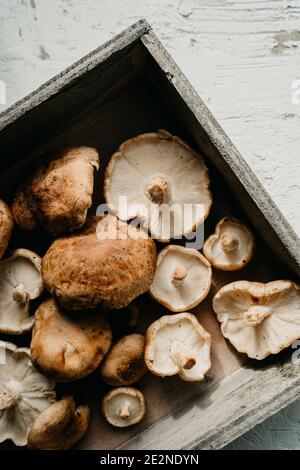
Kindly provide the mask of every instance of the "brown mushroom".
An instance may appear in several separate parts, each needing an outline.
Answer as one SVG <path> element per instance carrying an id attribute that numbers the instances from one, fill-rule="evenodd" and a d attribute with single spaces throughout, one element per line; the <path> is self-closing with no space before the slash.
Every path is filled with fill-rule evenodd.
<path id="1" fill-rule="evenodd" d="M 46 289 L 68 309 L 96 308 L 97 306 L 103 309 L 118 309 L 126 306 L 138 296 L 148 290 L 154 278 L 156 259 L 156 250 L 155 243 L 142 231 L 119 220 L 115 217 L 110 215 L 91 218 L 84 231 L 76 235 L 58 239 L 51 245 L 42 262 L 42 273 Z"/>
<path id="2" fill-rule="evenodd" d="M 61 399 L 42 411 L 38 416 L 34 422 L 29 433 L 28 440 L 28 447 L 39 450 L 65 450 L 70 448 L 78 442 L 84 435 L 88 427 L 90 413 L 89 406 L 83 405 L 77 407 L 73 398 L 69 396 Z"/>
<path id="3" fill-rule="evenodd" d="M 102 363 L 100 369 L 100 373 L 104 381 L 108 384 L 114 386 L 124 386 L 131 385 L 141 379 L 147 370 L 144 361 L 144 347 L 145 341 L 144 336 L 137 334 L 130 334 L 118 340 L 112 347 Z"/>
<path id="4" fill-rule="evenodd" d="M 17 194 L 12 206 L 12 210 L 15 221 L 23 230 L 30 231 L 39 226 L 52 233 L 57 234 L 72 231 L 83 226 L 85 222 L 88 208 L 92 205 L 94 170 L 99 168 L 99 158 L 98 153 L 94 148 L 86 147 L 78 147 L 65 150 L 57 155 L 54 159 L 47 164 L 40 166 L 26 182 Z"/>
<path id="5" fill-rule="evenodd" d="M 0 198 L 0 259 L 1 259 L 5 252 L 7 248 L 13 229 L 13 218 L 10 210 L 6 203 L 2 200 Z"/>
<path id="6" fill-rule="evenodd" d="M 124 428 L 139 423 L 144 418 L 146 411 L 146 404 L 142 392 L 135 388 L 131 387 L 121 387 L 112 390 L 105 395 L 102 402 L 102 410 L 105 417 L 110 424 L 116 427 Z"/>
<path id="7" fill-rule="evenodd" d="M 50 298 L 40 305 L 35 314 L 35 321 L 32 336 L 31 347 L 31 353 L 32 361 L 38 370 L 39 370 L 45 375 L 59 381 L 65 382 L 77 380 L 88 375 L 97 368 L 110 348 L 111 342 L 111 330 L 105 318 L 97 312 L 77 312 L 76 315 L 69 312 L 65 312 L 54 299 Z"/>

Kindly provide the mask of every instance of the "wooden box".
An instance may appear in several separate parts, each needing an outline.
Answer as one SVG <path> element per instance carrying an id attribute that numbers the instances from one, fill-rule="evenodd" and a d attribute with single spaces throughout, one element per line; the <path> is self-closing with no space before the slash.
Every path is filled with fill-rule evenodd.
<path id="1" fill-rule="evenodd" d="M 300 393 L 300 364 L 292 361 L 292 348 L 278 355 L 256 363 L 237 353 L 221 335 L 219 325 L 211 308 L 212 295 L 223 285 L 237 279 L 266 281 L 284 278 L 298 279 L 300 255 L 299 240 L 229 139 L 153 33 L 150 26 L 142 20 L 85 57 L 0 115 L 0 194 L 10 202 L 21 178 L 33 163 L 57 149 L 77 145 L 91 145 L 97 148 L 101 156 L 100 180 L 95 184 L 95 208 L 102 200 L 102 186 L 104 170 L 108 159 L 122 141 L 138 134 L 163 128 L 183 138 L 204 155 L 211 174 L 214 203 L 211 213 L 205 224 L 205 237 L 209 235 L 220 217 L 231 214 L 245 220 L 251 225 L 257 236 L 257 248 L 254 260 L 242 272 L 222 274 L 215 272 L 213 286 L 209 297 L 194 311 L 202 324 L 213 336 L 212 367 L 204 383 L 186 383 L 175 377 L 163 379 L 148 374 L 138 386 L 145 391 L 148 407 L 147 417 L 141 424 L 124 431 L 111 428 L 101 416 L 100 404 L 105 388 L 96 373 L 76 384 L 58 387 L 61 393 L 74 392 L 77 400 L 92 403 L 92 421 L 88 432 L 78 447 L 88 449 L 202 449 L 222 447 L 297 398 Z M 42 254 L 50 243 L 43 231 L 26 235 L 16 232 L 11 246 L 33 247 Z M 148 324 L 165 311 L 145 295 L 139 300 L 143 316 L 140 329 L 143 333 Z M 28 345 L 29 337 L 1 338 Z"/>

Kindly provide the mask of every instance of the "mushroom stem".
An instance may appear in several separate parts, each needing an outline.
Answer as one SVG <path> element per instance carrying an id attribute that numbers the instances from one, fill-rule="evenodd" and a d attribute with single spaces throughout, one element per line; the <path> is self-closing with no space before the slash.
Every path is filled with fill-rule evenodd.
<path id="1" fill-rule="evenodd" d="M 187 275 L 187 272 L 185 268 L 180 266 L 175 268 L 172 274 L 172 282 L 175 287 L 179 287 L 184 281 Z"/>
<path id="2" fill-rule="evenodd" d="M 183 344 L 177 340 L 172 343 L 170 350 L 170 356 L 171 358 L 177 366 L 181 369 L 190 370 L 196 363 L 195 358 L 188 352 L 184 350 L 186 349 Z"/>
<path id="3" fill-rule="evenodd" d="M 242 317 L 246 325 L 249 326 L 255 327 L 261 324 L 272 312 L 272 311 L 269 307 L 265 306 L 258 305 L 254 305 L 249 308 L 249 310 L 243 313 Z"/>
<path id="4" fill-rule="evenodd" d="M 238 239 L 232 235 L 228 233 L 223 233 L 225 234 L 222 234 L 220 239 L 222 247 L 225 252 L 229 252 L 235 250 L 238 244 Z"/>
<path id="5" fill-rule="evenodd" d="M 20 397 L 20 383 L 14 380 L 10 380 L 5 386 L 4 389 L 0 395 L 0 411 L 13 407 L 18 401 Z"/>
<path id="6" fill-rule="evenodd" d="M 120 415 L 121 419 L 126 420 L 130 417 L 130 405 L 128 400 L 126 400 L 122 405 L 121 409 L 120 410 Z"/>
<path id="7" fill-rule="evenodd" d="M 165 179 L 161 177 L 157 178 L 154 178 L 148 186 L 146 190 L 146 194 L 149 199 L 154 203 L 159 205 L 165 203 L 169 202 L 169 185 L 166 179 Z"/>
<path id="8" fill-rule="evenodd" d="M 24 289 L 24 285 L 23 284 L 19 284 L 13 291 L 12 296 L 13 300 L 19 304 L 23 305 L 27 303 L 29 299 L 29 295 L 27 291 Z"/>
<path id="9" fill-rule="evenodd" d="M 181 367 L 186 370 L 190 370 L 196 363 L 196 360 L 194 358 L 190 357 L 191 358 L 186 358 L 186 361 L 185 364 Z"/>

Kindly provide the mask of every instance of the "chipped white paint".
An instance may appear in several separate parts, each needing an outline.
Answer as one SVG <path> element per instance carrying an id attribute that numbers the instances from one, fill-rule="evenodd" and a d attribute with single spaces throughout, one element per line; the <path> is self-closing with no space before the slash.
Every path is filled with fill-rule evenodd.
<path id="1" fill-rule="evenodd" d="M 296 231 L 300 234 L 300 218 L 298 209 L 300 197 L 300 158 L 299 154 L 300 144 L 300 0 L 75 0 L 9 0 L 0 0 L 0 79 L 6 86 L 6 98 L 8 106 L 29 92 L 46 80 L 141 17 L 145 17 L 152 25 L 155 31 L 267 189 Z M 231 445 L 232 448 L 300 448 L 300 404 L 295 404 L 266 422 Z M 5 109 L 5 104 L 0 99 L 0 110 Z"/>

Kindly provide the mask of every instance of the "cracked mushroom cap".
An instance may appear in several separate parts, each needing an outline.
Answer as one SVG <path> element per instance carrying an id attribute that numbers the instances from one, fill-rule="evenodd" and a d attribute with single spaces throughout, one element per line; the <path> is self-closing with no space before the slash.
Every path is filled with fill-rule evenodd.
<path id="1" fill-rule="evenodd" d="M 88 427 L 90 411 L 88 406 L 82 405 L 77 407 L 73 398 L 69 396 L 63 398 L 51 405 L 40 413 L 32 425 L 28 438 L 28 447 L 39 450 L 65 450 L 70 448 L 78 442 L 84 435 Z"/>
<path id="2" fill-rule="evenodd" d="M 100 373 L 104 381 L 108 384 L 114 386 L 122 386 L 131 385 L 141 379 L 146 371 L 144 360 L 144 348 L 145 340 L 143 335 L 137 334 L 130 334 L 118 340 L 112 347 L 102 363 L 100 369 Z"/>
<path id="3" fill-rule="evenodd" d="M 234 282 L 222 288 L 215 296 L 213 300 L 213 307 L 221 326 L 222 333 L 238 351 L 246 354 L 251 358 L 262 360 L 268 355 L 278 353 L 292 344 L 296 339 L 300 338 L 300 287 L 293 282 L 284 280 L 279 280 L 265 284 L 256 282 L 240 281 Z"/>
<path id="4" fill-rule="evenodd" d="M 123 143 L 112 157 L 107 167 L 104 185 L 104 192 L 106 201 L 109 205 L 122 220 L 127 220 L 136 218 L 142 219 L 154 238 L 166 243 L 172 238 L 179 238 L 190 233 L 205 220 L 209 213 L 212 202 L 212 197 L 209 187 L 209 178 L 208 171 L 201 157 L 184 142 L 179 138 L 162 130 L 156 133 L 142 134 Z M 185 204 L 185 208 L 183 217 L 183 208 Z"/>
<path id="5" fill-rule="evenodd" d="M 102 403 L 102 411 L 107 421 L 113 426 L 123 428 L 139 423 L 144 418 L 146 411 L 146 404 L 142 392 L 135 388 L 131 387 L 119 387 L 108 392 L 104 397 Z"/>
<path id="6" fill-rule="evenodd" d="M 157 260 L 157 266 L 154 279 L 150 289 L 151 296 L 159 303 L 163 305 L 173 312 L 182 312 L 191 309 L 197 305 L 208 295 L 211 285 L 212 272 L 210 264 L 204 256 L 194 249 L 190 249 L 175 245 L 169 245 L 159 253 Z"/>
<path id="7" fill-rule="evenodd" d="M 34 322 L 34 316 L 29 314 L 30 301 L 40 296 L 43 290 L 43 283 L 41 275 L 41 258 L 36 254 L 26 249 L 18 249 L 13 252 L 9 258 L 0 261 L 0 276 L 1 280 L 0 287 L 0 332 L 3 333 L 18 335 L 30 331 Z"/>
<path id="8" fill-rule="evenodd" d="M 4 342 L 0 341 L 0 442 L 10 439 L 18 446 L 23 446 L 27 444 L 28 434 L 33 423 L 37 416 L 55 400 L 55 383 L 38 372 L 33 366 L 30 357 L 30 351 L 26 348 L 19 348 L 11 343 Z"/>
<path id="9" fill-rule="evenodd" d="M 41 165 L 25 183 L 17 194 L 12 206 L 12 210 L 15 221 L 23 230 L 30 231 L 40 226 L 54 235 L 75 230 L 83 226 L 85 222 L 88 208 L 92 205 L 92 199 L 94 179 L 94 170 L 99 168 L 99 154 L 94 148 L 86 147 L 78 147 L 65 150 L 58 155 L 46 165 Z"/>
<path id="10" fill-rule="evenodd" d="M 12 215 L 10 210 L 6 203 L 2 200 L 0 198 L 0 259 L 1 259 L 5 252 L 9 243 L 10 239 L 13 229 L 14 224 Z"/>
<path id="11" fill-rule="evenodd" d="M 201 381 L 211 365 L 210 356 L 211 336 L 199 323 L 196 317 L 188 312 L 177 314 L 164 316 L 151 324 L 146 333 L 145 358 L 145 363 L 149 370 L 155 375 L 164 377 L 178 374 L 181 379 L 187 381 Z"/>
<path id="12" fill-rule="evenodd" d="M 111 330 L 107 322 L 103 316 L 97 312 L 82 312 L 74 314 L 64 311 L 54 299 L 50 298 L 40 305 L 35 314 L 35 321 L 32 336 L 31 347 L 30 345 L 32 361 L 38 370 L 57 381 L 65 382 L 78 380 L 90 374 L 97 368 L 110 347 L 111 343 Z"/>
<path id="13" fill-rule="evenodd" d="M 90 219 L 84 231 L 74 236 L 57 239 L 51 246 L 45 256 L 42 263 L 42 272 L 45 286 L 51 294 L 59 300 L 67 309 L 74 310 L 86 308 L 119 309 L 125 307 L 137 297 L 148 290 L 153 280 L 156 261 L 156 249 L 154 241 L 149 238 L 146 233 L 117 219 L 113 216 L 98 216 Z"/>
<path id="14" fill-rule="evenodd" d="M 206 241 L 203 248 L 204 255 L 216 269 L 227 271 L 232 271 L 241 269 L 252 259 L 254 252 L 254 237 L 251 230 L 245 225 L 236 219 L 229 217 L 225 217 L 217 224 L 215 232 Z"/>

